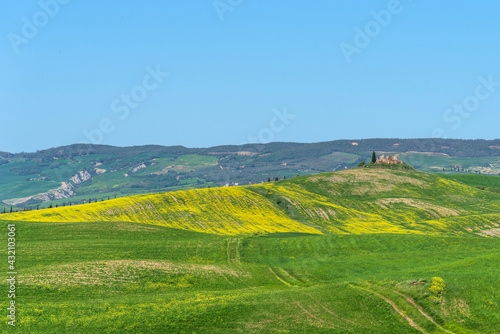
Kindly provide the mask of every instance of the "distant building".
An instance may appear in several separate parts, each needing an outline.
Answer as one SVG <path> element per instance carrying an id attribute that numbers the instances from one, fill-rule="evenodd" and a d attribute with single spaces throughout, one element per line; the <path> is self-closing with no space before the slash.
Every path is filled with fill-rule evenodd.
<path id="1" fill-rule="evenodd" d="M 386 157 L 383 155 L 378 158 L 375 163 L 375 164 L 379 164 L 383 163 L 388 164 L 403 164 L 405 163 L 399 160 L 398 159 L 396 154 L 393 158 L 390 154 Z"/>

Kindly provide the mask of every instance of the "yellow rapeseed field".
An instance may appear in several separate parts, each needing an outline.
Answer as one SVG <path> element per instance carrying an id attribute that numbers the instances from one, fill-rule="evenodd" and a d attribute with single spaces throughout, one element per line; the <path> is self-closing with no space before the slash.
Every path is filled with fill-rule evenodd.
<path id="1" fill-rule="evenodd" d="M 500 195 L 486 192 L 428 173 L 385 170 L 373 170 L 361 168 L 298 178 L 281 182 L 271 182 L 250 186 L 200 189 L 134 196 L 90 204 L 1 215 L 2 220 L 43 222 L 129 222 L 150 224 L 206 233 L 225 235 L 238 235 L 258 233 L 292 232 L 320 234 L 324 233 L 341 234 L 399 233 L 409 234 L 478 233 L 484 230 L 498 227 L 500 203 Z"/>
<path id="2" fill-rule="evenodd" d="M 187 230 L 217 234 L 231 235 L 256 233 L 295 232 L 321 234 L 317 229 L 303 224 L 288 217 L 265 198 L 243 187 L 199 189 L 156 194 L 132 196 L 97 203 L 35 211 L 15 213 L 2 216 L 5 220 L 44 222 L 84 222 L 91 221 L 114 222 L 131 222 L 152 224 Z"/>

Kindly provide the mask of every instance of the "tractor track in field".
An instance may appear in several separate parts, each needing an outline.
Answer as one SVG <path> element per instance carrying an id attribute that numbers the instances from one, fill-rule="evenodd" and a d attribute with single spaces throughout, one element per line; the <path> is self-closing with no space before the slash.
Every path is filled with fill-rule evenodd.
<path id="1" fill-rule="evenodd" d="M 239 247 L 240 247 L 241 238 L 228 238 L 227 241 L 227 263 L 228 265 L 235 264 L 241 264 L 240 259 L 240 251 Z M 234 251 L 234 257 L 232 254 Z"/>
<path id="2" fill-rule="evenodd" d="M 408 322 L 410 326 L 411 326 L 422 333 L 426 334 L 430 334 L 427 332 L 416 323 L 415 320 L 406 315 L 402 310 L 400 310 L 396 304 L 388 298 L 377 292 L 366 288 L 354 285 L 351 285 L 354 287 L 365 291 L 371 294 L 373 294 L 384 300 L 386 302 L 399 314 Z"/>
<path id="3" fill-rule="evenodd" d="M 405 298 L 405 300 L 414 306 L 420 313 L 437 327 L 441 330 L 449 334 L 456 334 L 444 328 L 437 323 L 435 321 L 432 317 L 428 314 L 412 299 L 410 297 L 403 294 L 395 290 L 391 290 L 395 293 Z"/>
<path id="4" fill-rule="evenodd" d="M 373 294 L 382 299 L 386 302 L 399 314 L 414 328 L 424 334 L 428 334 L 428 332 L 419 325 L 416 320 L 407 315 L 404 311 L 400 309 L 396 303 L 389 298 L 385 296 L 381 293 L 370 288 L 352 284 L 350 285 L 354 287 L 365 291 L 371 294 Z M 444 328 L 435 321 L 429 314 L 424 311 L 422 307 L 417 304 L 413 299 L 408 296 L 393 289 L 386 288 L 390 291 L 404 298 L 409 305 L 416 310 L 424 317 L 441 331 L 448 334 L 456 334 Z M 367 281 L 366 284 L 370 285 Z"/>
<path id="5" fill-rule="evenodd" d="M 269 271 L 274 275 L 276 279 L 285 285 L 289 287 L 293 287 L 293 285 L 288 282 L 284 279 L 280 277 L 276 271 L 272 268 L 268 266 Z"/>

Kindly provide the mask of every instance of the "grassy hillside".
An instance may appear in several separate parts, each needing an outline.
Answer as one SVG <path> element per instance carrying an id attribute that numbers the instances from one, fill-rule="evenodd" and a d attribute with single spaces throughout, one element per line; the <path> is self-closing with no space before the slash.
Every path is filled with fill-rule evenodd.
<path id="1" fill-rule="evenodd" d="M 278 182 L 270 182 L 252 186 L 202 189 L 127 197 L 91 204 L 9 214 L 4 215 L 3 219 L 12 220 L 54 222 L 81 222 L 94 221 L 147 223 L 200 232 L 235 235 L 261 232 L 340 233 L 356 234 L 375 233 L 459 234 L 469 232 L 473 229 L 494 228 L 500 219 L 500 194 L 487 192 L 428 173 L 382 169 L 357 168 L 338 172 L 299 177 Z"/>
<path id="2" fill-rule="evenodd" d="M 499 323 L 500 246 L 498 240 L 478 237 L 455 237 L 391 234 L 337 235 L 271 234 L 267 236 L 221 236 L 135 223 L 99 222 L 55 223 L 15 222 L 18 238 L 17 333 L 277 333 L 498 333 Z M 445 285 L 442 291 L 432 292 L 433 277 L 441 278 Z M 1 332 L 16 332 L 3 321 L 0 325 Z M 7 298 L 1 298 L 0 307 L 7 308 Z M 1 280 L 0 288 L 7 292 L 6 280 Z M 0 228 L 5 231 L 7 222 L 0 222 Z"/>
<path id="3" fill-rule="evenodd" d="M 476 174 L 480 173 L 483 174 L 496 175 L 500 174 L 500 160 L 499 156 L 474 156 L 470 157 L 464 156 L 452 156 L 447 154 L 436 152 L 403 152 L 398 154 L 399 159 L 410 165 L 414 166 L 419 170 L 427 172 L 446 173 L 446 174 L 453 173 Z M 390 154 L 397 154 L 395 151 Z"/>
<path id="4" fill-rule="evenodd" d="M 26 158 L 10 158 L 7 163 L 0 165 L 0 200 L 9 206 L 13 203 L 20 202 L 19 207 L 33 206 L 36 200 L 30 200 L 26 202 L 14 200 L 48 192 L 61 186 L 62 182 L 67 182 L 75 186 L 74 193 L 71 197 L 58 200 L 53 198 L 50 203 L 54 204 L 72 201 L 74 203 L 90 198 L 99 199 L 109 196 L 123 196 L 141 193 L 152 192 L 156 190 L 187 189 L 193 188 L 193 184 L 211 184 L 198 175 L 190 177 L 185 175 L 217 165 L 218 158 L 211 156 L 189 155 L 181 155 L 176 157 L 166 154 L 157 154 L 150 152 L 128 157 L 100 154 L 62 158 L 52 157 L 43 161 L 36 159 L 31 160 Z M 92 175 L 90 179 L 77 184 L 69 179 L 80 171 L 85 171 Z M 42 206 L 48 208 L 48 204 Z"/>
<path id="5" fill-rule="evenodd" d="M 17 291 L 16 331 L 20 333 L 378 333 L 497 333 L 500 326 L 500 229 L 500 194 L 485 191 L 432 174 L 412 171 L 360 168 L 244 187 L 214 188 L 135 196 L 85 205 L 0 215 L 0 229 L 7 232 L 7 223 L 16 225 Z M 1 280 L 0 289 L 8 291 L 7 280 Z M 1 331 L 13 330 L 3 321 L 0 325 Z M 0 307 L 7 309 L 8 298 L 2 298 Z M 4 272 L 9 271 L 4 260 Z"/>
<path id="6" fill-rule="evenodd" d="M 166 226 L 181 229 L 208 233 L 233 235 L 240 234 L 283 232 L 322 233 L 318 230 L 291 219 L 264 197 L 243 187 L 228 187 L 226 188 L 200 189 L 148 195 L 140 195 L 83 205 L 9 214 L 5 214 L 5 219 L 12 220 L 47 222 L 85 222 L 92 221 L 115 222 L 135 222 Z"/>
<path id="7" fill-rule="evenodd" d="M 386 169 L 375 169 L 357 168 L 336 173 L 329 173 L 306 177 L 301 177 L 281 182 L 256 186 L 252 188 L 261 193 L 267 192 L 281 198 L 283 203 L 289 203 L 300 212 L 300 218 L 319 226 L 331 233 L 451 233 L 461 233 L 487 225 L 494 226 L 499 222 L 500 195 L 488 193 L 460 183 L 445 179 L 437 175 L 412 171 L 401 171 Z M 478 221 L 474 217 L 488 215 L 484 221 Z M 463 218 L 458 224 L 457 216 Z"/>
<path id="8" fill-rule="evenodd" d="M 479 188 L 482 190 L 490 191 L 500 193 L 500 177 L 496 176 L 486 175 L 467 175 L 451 174 L 442 176 L 448 179 L 466 184 L 473 187 Z"/>

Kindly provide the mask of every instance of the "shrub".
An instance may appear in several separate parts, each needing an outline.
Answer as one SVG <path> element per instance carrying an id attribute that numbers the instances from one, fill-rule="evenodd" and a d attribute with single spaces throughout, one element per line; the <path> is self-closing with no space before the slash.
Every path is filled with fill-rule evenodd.
<path id="1" fill-rule="evenodd" d="M 446 285 L 443 279 L 439 277 L 432 277 L 432 284 L 430 288 L 429 286 L 429 289 L 432 294 L 429 298 L 432 302 L 439 303 L 441 300 L 442 293 Z"/>

